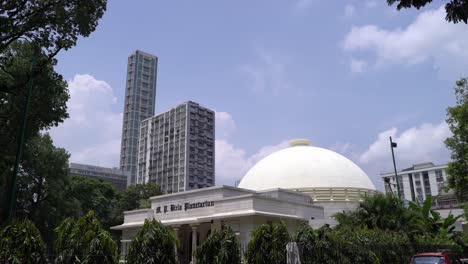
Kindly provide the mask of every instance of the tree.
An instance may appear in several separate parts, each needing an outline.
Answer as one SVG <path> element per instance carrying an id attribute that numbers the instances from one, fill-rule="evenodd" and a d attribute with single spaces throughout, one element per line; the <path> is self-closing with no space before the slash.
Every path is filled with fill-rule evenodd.
<path id="1" fill-rule="evenodd" d="M 15 1 L 4 1 L 0 6 L 0 54 L 11 44 L 21 38 L 35 43 L 47 51 L 47 55 L 50 59 L 62 49 L 66 50 L 75 45 L 79 36 L 87 37 L 95 30 L 98 24 L 98 20 L 102 17 L 106 9 L 107 4 L 106 0 L 19 0 Z"/>
<path id="2" fill-rule="evenodd" d="M 452 237 L 454 232 L 455 227 L 454 225 L 457 220 L 463 215 L 455 216 L 450 212 L 446 218 L 441 217 L 440 213 L 435 211 L 431 210 L 433 198 L 429 196 L 424 202 L 422 206 L 418 204 L 411 202 L 409 204 L 409 210 L 415 213 L 418 217 L 419 221 L 424 228 L 426 232 L 426 234 L 436 236 L 443 238 Z"/>
<path id="3" fill-rule="evenodd" d="M 104 226 L 108 227 L 113 216 L 114 207 L 118 197 L 117 191 L 112 184 L 101 179 L 96 179 L 80 176 L 72 176 L 70 185 L 67 192 L 67 197 L 72 197 L 78 201 L 80 207 L 79 214 L 83 214 L 91 210 L 95 212 L 97 217 Z"/>
<path id="4" fill-rule="evenodd" d="M 453 23 L 464 22 L 466 25 L 468 22 L 468 0 L 450 0 L 445 4 L 446 14 L 446 20 Z M 387 0 L 388 5 L 392 5 L 397 2 L 397 10 L 404 8 L 414 8 L 419 9 L 423 7 L 432 2 L 432 0 Z"/>
<path id="5" fill-rule="evenodd" d="M 149 183 L 145 184 L 138 184 L 129 186 L 125 191 L 121 193 L 117 205 L 115 215 L 115 219 L 113 220 L 113 224 L 121 224 L 123 221 L 123 212 L 125 211 L 137 209 L 150 208 L 149 198 L 154 196 L 161 195 L 162 193 L 159 186 L 153 183 Z"/>
<path id="6" fill-rule="evenodd" d="M 372 229 L 376 228 L 384 230 L 395 231 L 404 230 L 413 233 L 420 233 L 425 231 L 424 228 L 417 219 L 418 216 L 413 212 L 404 207 L 403 202 L 394 195 L 378 194 L 375 195 L 363 197 L 363 200 L 355 210 L 347 212 L 338 213 L 334 215 L 340 226 L 367 228 Z"/>
<path id="7" fill-rule="evenodd" d="M 55 147 L 49 134 L 38 134 L 27 142 L 18 177 L 17 215 L 21 217 L 25 217 L 33 221 L 41 232 L 48 243 L 53 235 L 52 231 L 66 216 L 75 214 L 77 209 L 76 201 L 73 198 L 66 195 L 66 190 L 70 184 L 70 178 L 68 174 L 68 161 L 69 155 L 64 149 Z"/>
<path id="8" fill-rule="evenodd" d="M 468 78 L 462 78 L 456 82 L 455 88 L 456 101 L 456 105 L 447 109 L 447 117 L 446 121 L 453 135 L 444 141 L 446 145 L 451 151 L 451 157 L 452 161 L 448 163 L 447 173 L 448 177 L 448 187 L 453 189 L 457 197 L 460 202 L 468 201 L 468 121 Z"/>
<path id="9" fill-rule="evenodd" d="M 118 247 L 116 243 L 112 238 L 109 233 L 102 228 L 93 211 L 90 211 L 84 216 L 75 221 L 74 219 L 70 218 L 65 219 L 56 229 L 57 237 L 55 244 L 56 258 L 55 262 L 58 264 L 65 264 L 82 263 L 89 264 L 110 263 L 108 264 L 118 263 Z"/>
<path id="10" fill-rule="evenodd" d="M 253 231 L 251 240 L 248 244 L 246 253 L 245 255 L 246 263 L 251 264 L 279 264 L 286 263 L 286 246 L 290 239 L 286 226 L 283 222 L 278 223 L 261 225 Z"/>
<path id="11" fill-rule="evenodd" d="M 6 196 L 8 183 L 7 181 L 12 175 L 19 135 L 26 95 L 26 85 L 30 77 L 31 71 L 31 61 L 34 51 L 30 43 L 18 41 L 11 44 L 4 53 L 11 53 L 7 61 L 0 71 L 0 147 L 0 191 L 0 208 L 6 208 Z M 27 117 L 27 124 L 25 138 L 26 143 L 40 132 L 58 124 L 68 117 L 66 103 L 69 98 L 67 84 L 63 79 L 61 75 L 54 71 L 54 67 L 57 61 L 53 60 L 46 62 L 48 59 L 44 53 L 39 53 L 36 61 L 42 64 L 40 72 L 35 69 L 34 79 L 29 110 Z M 4 215 L 0 210 L 0 224 Z M 12 3 L 21 1 L 8 1 Z"/>
<path id="12" fill-rule="evenodd" d="M 162 193 L 159 186 L 153 183 L 148 183 L 144 184 L 138 184 L 129 186 L 122 194 L 119 203 L 120 208 L 125 211 L 126 210 L 149 208 L 150 206 L 148 199 L 154 196 L 161 195 Z"/>
<path id="13" fill-rule="evenodd" d="M 239 245 L 235 234 L 231 228 L 227 228 L 223 230 L 217 230 L 211 233 L 209 237 L 197 248 L 195 253 L 196 259 L 196 263 L 201 264 L 214 264 L 233 263 L 233 264 L 241 262 L 240 256 Z"/>
<path id="14" fill-rule="evenodd" d="M 3 228 L 0 232 L 0 263 L 21 264 L 39 264 L 48 263 L 47 257 L 45 253 L 45 246 L 39 231 L 31 221 L 27 220 L 19 220 Z"/>
<path id="15" fill-rule="evenodd" d="M 175 249 L 178 242 L 173 232 L 156 220 L 152 219 L 153 220 L 146 220 L 143 226 L 139 231 L 130 244 L 126 262 L 130 264 L 149 263 L 158 263 L 173 264 L 177 263 L 177 259 Z"/>

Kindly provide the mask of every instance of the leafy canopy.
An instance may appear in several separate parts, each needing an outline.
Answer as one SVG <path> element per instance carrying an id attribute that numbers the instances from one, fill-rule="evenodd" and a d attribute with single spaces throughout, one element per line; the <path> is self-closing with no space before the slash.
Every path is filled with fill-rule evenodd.
<path id="1" fill-rule="evenodd" d="M 19 264 L 39 264 L 48 263 L 48 261 L 45 252 L 45 246 L 39 231 L 30 220 L 20 220 L 14 222 L 14 223 L 3 228 L 0 232 L 0 262 L 4 263 Z"/>
<path id="2" fill-rule="evenodd" d="M 239 245 L 235 234 L 232 229 L 229 227 L 223 230 L 216 230 L 210 234 L 210 235 L 196 250 L 195 255 L 196 259 L 196 263 L 201 264 L 212 264 L 235 263 L 240 263 L 240 256 Z"/>
<path id="3" fill-rule="evenodd" d="M 462 216 L 455 216 L 450 213 L 446 218 L 441 217 L 439 213 L 431 209 L 433 199 L 429 196 L 422 205 L 410 202 L 408 207 L 405 207 L 402 201 L 392 194 L 378 194 L 371 196 L 366 196 L 356 209 L 352 211 L 334 214 L 334 218 L 339 222 L 338 228 L 357 228 L 376 229 L 397 232 L 404 232 L 412 237 L 419 235 L 426 235 L 444 238 L 453 236 L 454 232 L 454 223 Z"/>
<path id="4" fill-rule="evenodd" d="M 175 249 L 177 241 L 174 233 L 167 227 L 156 220 L 152 219 L 153 220 L 146 220 L 143 226 L 139 231 L 130 244 L 126 261 L 130 264 L 151 263 L 158 263 L 173 264 L 177 263 L 177 259 Z"/>
<path id="5" fill-rule="evenodd" d="M 460 202 L 468 201 L 468 78 L 464 78 L 457 81 L 454 89 L 456 97 L 456 105 L 447 109 L 447 117 L 446 121 L 452 133 L 452 136 L 446 139 L 445 144 L 451 151 L 451 155 L 452 161 L 448 163 L 447 173 L 448 177 L 447 181 L 448 187 L 453 189 L 457 197 Z"/>
<path id="6" fill-rule="evenodd" d="M 248 244 L 246 253 L 245 254 L 246 263 L 251 264 L 279 264 L 286 263 L 286 245 L 291 240 L 284 222 L 279 222 L 281 223 L 265 224 L 261 225 L 253 231 L 251 240 Z"/>
<path id="7" fill-rule="evenodd" d="M 55 244 L 56 258 L 55 263 L 59 264 L 63 263 L 64 264 L 82 263 L 86 264 L 113 263 L 118 263 L 118 247 L 116 243 L 112 238 L 109 233 L 102 228 L 93 211 L 89 211 L 86 215 L 75 220 L 71 218 L 66 219 L 56 228 L 57 237 Z"/>
<path id="8" fill-rule="evenodd" d="M 113 217 L 114 207 L 118 198 L 118 193 L 112 184 L 101 179 L 98 179 L 81 176 L 72 176 L 70 186 L 68 187 L 67 196 L 72 197 L 79 203 L 80 208 L 78 211 L 82 214 L 91 210 L 95 212 L 97 217 L 104 226 L 108 227 Z"/>
<path id="9" fill-rule="evenodd" d="M 11 178 L 12 170 L 14 163 L 20 127 L 25 104 L 26 92 L 26 85 L 30 77 L 31 71 L 31 58 L 34 51 L 31 45 L 26 42 L 18 41 L 11 44 L 4 53 L 9 53 L 14 54 L 9 57 L 0 73 L 0 193 L 0 208 L 6 208 L 6 206 L 7 180 Z M 54 66 L 57 64 L 55 60 L 47 61 L 45 53 L 41 53 L 36 60 L 42 65 L 40 71 L 34 69 L 35 72 L 26 129 L 25 138 L 26 145 L 30 139 L 37 136 L 39 132 L 47 129 L 58 124 L 68 117 L 66 103 L 69 98 L 67 84 L 63 79 L 61 75 L 54 71 Z M 47 159 L 40 161 L 36 158 L 35 164 L 45 167 Z M 23 156 L 23 161 L 27 161 L 27 151 L 25 148 L 25 156 Z M 4 214 L 0 211 L 0 223 L 2 222 Z M 49 170 L 48 174 L 52 175 L 52 170 Z M 35 157 L 31 152 L 30 157 Z"/>
<path id="10" fill-rule="evenodd" d="M 75 45 L 79 36 L 87 37 L 95 30 L 98 24 L 98 20 L 102 17 L 106 9 L 107 0 L 15 0 L 13 1 L 4 1 L 0 6 L 0 54 L 11 45 L 10 44 L 21 38 L 33 42 L 38 46 L 45 49 L 49 58 L 54 56 L 61 49 L 68 49 Z"/>
<path id="11" fill-rule="evenodd" d="M 53 230 L 67 215 L 74 214 L 78 208 L 71 197 L 66 196 L 66 190 L 70 183 L 70 179 L 68 175 L 68 161 L 69 155 L 64 149 L 55 147 L 49 134 L 38 134 L 26 143 L 20 169 L 18 174 L 17 189 L 17 216 L 27 218 L 34 222 L 47 242 L 51 240 L 53 236 Z"/>
<path id="12" fill-rule="evenodd" d="M 446 20 L 453 23 L 464 22 L 466 25 L 468 22 L 468 0 L 450 0 L 445 4 L 446 14 Z M 399 10 L 403 8 L 414 8 L 419 9 L 423 7 L 432 2 L 432 0 L 387 0 L 387 2 L 390 6 L 397 2 L 397 9 Z"/>

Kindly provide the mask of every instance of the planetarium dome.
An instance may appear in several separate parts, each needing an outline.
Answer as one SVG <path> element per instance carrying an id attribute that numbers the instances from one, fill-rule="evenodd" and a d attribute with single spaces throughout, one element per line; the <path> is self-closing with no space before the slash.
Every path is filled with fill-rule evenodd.
<path id="1" fill-rule="evenodd" d="M 237 187 L 258 191 L 279 188 L 303 192 L 308 194 L 316 201 L 354 201 L 362 199 L 362 195 L 375 193 L 375 187 L 365 172 L 354 163 L 345 157 L 333 151 L 322 148 L 310 146 L 309 141 L 304 139 L 290 141 L 290 147 L 276 152 L 262 159 L 247 172 Z"/>

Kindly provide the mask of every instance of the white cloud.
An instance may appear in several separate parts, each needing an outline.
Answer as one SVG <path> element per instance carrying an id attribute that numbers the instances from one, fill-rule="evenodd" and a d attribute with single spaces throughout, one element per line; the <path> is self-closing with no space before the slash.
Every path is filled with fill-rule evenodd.
<path id="1" fill-rule="evenodd" d="M 218 138 L 215 142 L 216 152 L 215 160 L 216 178 L 216 185 L 235 185 L 236 181 L 240 180 L 247 171 L 249 167 L 245 151 L 241 148 L 237 148 L 230 143 L 225 140 L 218 140 Z"/>
<path id="2" fill-rule="evenodd" d="M 260 160 L 269 155 L 288 146 L 288 141 L 284 141 L 276 145 L 267 146 L 263 147 L 253 155 L 249 156 L 246 153 L 244 149 L 237 147 L 225 140 L 221 139 L 216 141 L 216 156 L 215 160 L 216 172 L 216 185 L 233 185 L 238 181 L 240 181 L 247 171 Z"/>
<path id="3" fill-rule="evenodd" d="M 275 95 L 279 95 L 281 91 L 290 90 L 292 86 L 287 76 L 285 63 L 281 61 L 270 53 L 262 49 L 257 50 L 258 59 L 257 63 L 247 64 L 241 67 L 241 70 L 246 73 L 250 77 L 251 81 L 250 87 L 253 92 L 262 94 L 267 93 Z"/>
<path id="4" fill-rule="evenodd" d="M 104 166 L 118 166 L 120 150 L 120 141 L 122 125 L 122 113 L 113 111 L 117 100 L 110 85 L 105 82 L 85 73 L 84 75 L 75 75 L 73 79 L 68 81 L 70 93 L 70 99 L 67 104 L 70 117 L 62 124 L 50 131 L 56 145 L 66 148 L 71 154 L 70 160 L 74 162 L 92 164 Z"/>
<path id="5" fill-rule="evenodd" d="M 439 161 L 442 159 L 448 159 L 447 150 L 443 141 L 452 134 L 444 121 L 439 124 L 423 124 L 418 127 L 412 127 L 398 134 L 397 128 L 392 128 L 380 133 L 377 138 L 360 157 L 359 161 L 364 164 L 374 163 L 384 161 L 389 161 L 391 158 L 391 152 L 390 148 L 389 137 L 392 136 L 392 140 L 398 144 L 397 148 L 395 150 L 395 155 L 399 162 L 405 166 L 410 165 L 413 163 L 419 163 L 427 161 Z"/>
<path id="6" fill-rule="evenodd" d="M 348 4 L 345 6 L 344 13 L 344 17 L 347 18 L 351 18 L 355 13 L 355 9 L 354 5 L 350 4 Z"/>
<path id="7" fill-rule="evenodd" d="M 359 27 L 353 27 L 345 38 L 343 47 L 345 51 L 351 52 L 368 51 L 375 54 L 375 66 L 380 67 L 393 64 L 412 65 L 427 62 L 432 63 L 439 73 L 440 78 L 449 79 L 457 78 L 466 72 L 468 65 L 468 28 L 463 24 L 453 24 L 445 21 L 445 10 L 442 5 L 439 9 L 431 10 L 420 13 L 411 24 L 404 28 L 398 28 L 391 30 L 384 29 L 374 25 L 367 25 Z"/>
<path id="8" fill-rule="evenodd" d="M 229 137 L 235 130 L 236 129 L 236 125 L 230 113 L 224 112 L 215 111 L 215 124 L 216 138 L 218 139 L 220 138 L 225 139 Z"/>
<path id="9" fill-rule="evenodd" d="M 243 148 L 235 146 L 230 142 L 230 138 L 235 131 L 236 125 L 231 113 L 216 111 L 216 134 L 215 147 L 216 153 L 215 157 L 216 177 L 216 185 L 235 185 L 236 182 L 241 180 L 246 172 L 261 159 L 272 153 L 288 146 L 288 141 L 283 141 L 276 145 L 267 146 L 263 147 L 254 154 L 249 156 Z"/>
<path id="10" fill-rule="evenodd" d="M 365 69 L 367 66 L 367 62 L 363 60 L 357 59 L 351 59 L 350 66 L 351 72 L 356 73 L 362 73 Z"/>

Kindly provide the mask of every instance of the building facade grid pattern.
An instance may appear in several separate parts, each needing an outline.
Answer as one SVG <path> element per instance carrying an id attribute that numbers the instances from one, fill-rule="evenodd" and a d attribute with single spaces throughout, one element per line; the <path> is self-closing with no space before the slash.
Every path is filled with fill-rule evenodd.
<path id="1" fill-rule="evenodd" d="M 140 121 L 150 117 L 154 115 L 155 109 L 157 71 L 158 57 L 138 50 L 129 56 L 128 60 L 124 107 L 120 159 L 120 168 L 129 173 L 127 184 L 135 184 L 136 180 L 138 147 L 138 138 Z"/>
<path id="2" fill-rule="evenodd" d="M 451 190 L 447 191 L 446 188 L 447 175 L 446 171 L 447 165 L 435 165 L 431 163 L 414 164 L 411 168 L 405 169 L 397 173 L 398 179 L 398 185 L 400 192 L 400 199 L 422 203 L 428 196 L 437 197 L 435 202 L 440 204 L 443 208 L 444 204 L 448 207 L 458 204 Z M 397 186 L 394 173 L 386 173 L 381 175 L 384 181 L 385 193 L 393 193 L 397 195 L 396 185 Z M 439 206 L 437 203 L 435 206 Z"/>
<path id="3" fill-rule="evenodd" d="M 141 124 L 140 133 L 138 162 L 137 183 L 153 182 L 159 185 L 164 193 L 171 193 L 214 186 L 215 182 L 214 174 L 215 170 L 214 157 L 215 153 L 214 144 L 214 112 L 193 102 L 186 102 L 166 112 L 145 120 Z"/>

